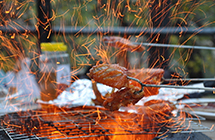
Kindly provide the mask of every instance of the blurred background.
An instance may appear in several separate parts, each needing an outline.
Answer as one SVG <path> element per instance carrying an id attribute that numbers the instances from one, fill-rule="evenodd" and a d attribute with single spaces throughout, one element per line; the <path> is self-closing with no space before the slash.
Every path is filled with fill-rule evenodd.
<path id="1" fill-rule="evenodd" d="M 69 57 L 70 73 L 67 77 L 71 78 L 71 84 L 78 79 L 85 78 L 89 78 L 86 74 L 92 66 L 101 63 L 118 64 L 129 69 L 162 68 L 165 70 L 164 77 L 177 79 L 184 78 L 215 78 L 215 15 L 215 0 L 111 0 L 0 0 L 0 113 L 24 110 L 22 108 L 34 108 L 35 102 L 43 105 L 43 102 L 39 102 L 42 95 L 47 96 L 54 94 L 53 98 L 42 100 L 49 101 L 54 99 L 65 89 L 64 85 L 56 86 L 56 75 L 48 71 L 44 75 L 40 75 L 40 57 L 43 52 L 41 48 L 41 43 L 47 43 L 62 42 L 67 48 L 66 52 Z M 103 38 L 109 36 L 116 36 L 125 38 L 129 40 L 134 44 L 148 43 L 180 45 L 177 47 L 169 47 L 164 45 L 163 47 L 156 47 L 151 45 L 145 46 L 145 50 L 141 51 L 128 50 L 118 47 L 112 47 L 104 43 Z M 87 101 L 92 102 L 87 91 L 93 91 L 87 88 L 91 86 L 91 80 L 81 87 L 80 93 L 87 92 L 81 96 L 68 97 L 74 93 L 67 91 L 68 94 L 64 94 L 66 101 L 58 102 L 65 104 L 67 100 L 71 105 L 75 99 L 83 101 L 85 106 Z M 168 95 L 180 104 L 178 100 L 187 98 L 186 96 L 197 98 L 207 95 L 214 98 L 214 92 L 196 91 L 189 95 L 188 92 L 180 94 L 170 88 L 169 92 L 173 93 L 172 96 Z M 206 99 L 206 108 L 199 109 L 213 113 L 209 119 L 214 119 L 214 105 L 215 100 Z M 46 88 L 46 84 L 58 92 L 42 91 L 39 83 Z M 175 82 L 174 84 L 186 85 L 194 82 L 180 80 L 180 83 Z M 211 129 L 214 129 L 214 121 L 206 123 Z M 215 81 L 213 81 L 206 86 L 211 87 L 215 87 Z M 191 99 L 190 103 L 194 102 L 196 107 L 200 101 Z M 68 90 L 79 88 L 80 83 Z M 193 49 L 192 46 L 198 46 L 202 49 Z M 191 48 L 183 48 L 184 45 L 189 45 Z M 189 107 L 188 112 L 196 108 Z M 205 87 L 201 82 L 201 86 L 197 85 L 197 87 Z M 168 94 L 168 89 L 163 91 Z M 60 70 L 54 69 L 55 73 Z M 50 74 L 54 75 L 52 80 Z M 212 47 L 207 50 L 206 47 Z M 161 95 L 163 99 L 166 96 Z M 44 61 L 48 61 L 45 57 Z M 210 134 L 214 137 L 214 133 Z"/>
<path id="2" fill-rule="evenodd" d="M 18 72 L 20 68 L 17 65 L 17 60 L 21 57 L 29 57 L 31 61 L 30 66 L 31 72 L 35 75 L 38 71 L 38 57 L 41 52 L 40 47 L 40 42 L 64 42 L 68 47 L 67 51 L 70 57 L 71 71 L 71 76 L 73 80 L 84 77 L 89 68 L 99 62 L 112 63 L 118 63 L 121 56 L 127 61 L 125 65 L 128 69 L 150 67 L 161 67 L 183 77 L 197 78 L 206 77 L 214 77 L 215 73 L 214 58 L 215 51 L 207 50 L 188 49 L 176 48 L 160 48 L 159 56 L 155 47 L 146 47 L 146 51 L 138 52 L 123 51 L 118 48 L 109 47 L 102 42 L 102 37 L 111 35 L 124 37 L 134 42 L 140 42 L 190 45 L 207 46 L 214 46 L 215 40 L 214 35 L 215 31 L 214 16 L 214 10 L 215 4 L 213 0 L 197 0 L 193 1 L 183 0 L 164 0 L 160 1 L 156 0 L 151 1 L 139 0 L 45 0 L 0 0 L 0 50 L 0 69 L 5 73 L 12 70 Z"/>

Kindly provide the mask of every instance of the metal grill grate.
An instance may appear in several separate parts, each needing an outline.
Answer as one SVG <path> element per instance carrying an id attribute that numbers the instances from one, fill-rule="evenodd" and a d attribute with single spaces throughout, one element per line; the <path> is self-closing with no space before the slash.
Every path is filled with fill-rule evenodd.
<path id="1" fill-rule="evenodd" d="M 183 132 L 185 133 L 205 131 L 210 131 L 209 128 L 200 125 L 189 120 L 182 123 L 178 123 L 177 118 L 173 119 L 167 116 L 165 122 L 161 121 L 162 120 L 157 121 L 153 119 L 145 118 L 137 114 L 118 112 L 111 112 L 106 110 L 90 109 L 86 109 L 84 110 L 67 110 L 55 111 L 55 113 L 50 113 L 46 111 L 39 110 L 11 113 L 8 114 L 1 117 L 1 121 L 0 134 L 3 137 L 9 137 L 9 139 L 68 139 L 83 138 L 96 137 L 118 135 L 137 135 L 144 134 L 149 135 L 167 133 Z"/>

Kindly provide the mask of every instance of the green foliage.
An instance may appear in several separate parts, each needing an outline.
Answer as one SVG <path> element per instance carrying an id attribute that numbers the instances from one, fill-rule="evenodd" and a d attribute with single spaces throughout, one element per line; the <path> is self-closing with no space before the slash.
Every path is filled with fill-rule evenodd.
<path id="1" fill-rule="evenodd" d="M 150 17 L 150 6 L 153 1 L 139 0 L 50 0 L 51 4 L 51 18 L 48 20 L 52 22 L 52 27 L 57 26 L 63 28 L 68 26 L 73 27 L 93 28 L 114 27 L 126 26 L 129 27 L 139 27 L 143 28 L 148 27 L 152 27 L 152 17 Z M 98 61 L 101 61 L 115 63 L 119 50 L 119 49 L 107 47 L 102 42 L 103 34 L 91 35 L 93 34 L 85 35 L 78 34 L 72 35 L 60 35 L 56 34 L 52 36 L 52 42 L 65 42 L 69 48 L 68 51 L 71 57 L 71 64 L 74 69 L 94 64 Z M 179 28 L 184 27 L 194 27 L 198 28 L 207 27 L 214 27 L 215 20 L 214 16 L 215 12 L 214 10 L 215 4 L 213 0 L 197 0 L 193 1 L 185 0 L 173 0 L 171 3 L 170 8 L 162 12 L 170 12 L 170 17 L 171 25 Z M 205 76 L 211 76 L 215 75 L 214 69 L 213 61 L 214 59 L 213 52 L 207 52 L 203 51 L 197 52 L 185 49 L 170 49 L 170 68 L 184 75 L 191 72 L 196 73 L 203 71 Z M 37 28 L 38 27 L 36 0 L 17 0 L 11 1 L 7 0 L 3 0 L 0 17 L 0 25 L 4 25 L 14 27 L 15 25 L 20 27 L 27 26 L 33 26 Z M 214 46 L 214 38 L 207 36 L 204 37 L 196 35 L 183 36 L 183 30 L 182 34 L 171 36 L 170 41 L 171 44 L 177 44 L 210 46 Z M 26 33 L 27 34 L 16 35 L 13 39 L 20 44 L 23 49 L 25 54 L 33 59 L 36 55 L 37 49 L 37 35 Z M 144 34 L 140 36 L 136 36 L 130 35 L 129 37 L 133 38 L 133 41 L 139 41 L 150 42 L 150 38 Z M 1 45 L 1 58 L 7 58 L 8 52 L 5 46 Z M 143 52 L 142 54 L 138 54 L 139 59 L 144 63 L 147 63 L 146 56 L 147 52 Z M 7 39 L 11 41 L 11 37 L 13 34 L 8 35 L 1 34 L 2 37 L 7 37 Z M 13 56 L 9 59 L 0 59 L 6 63 L 13 60 L 14 63 Z M 131 56 L 137 56 L 133 51 L 127 54 Z M 202 44 L 202 42 L 213 42 L 209 44 Z M 132 64 L 134 66 L 141 64 Z M 4 40 L 0 40 L 0 44 Z M 135 63 L 139 61 L 131 61 Z"/>

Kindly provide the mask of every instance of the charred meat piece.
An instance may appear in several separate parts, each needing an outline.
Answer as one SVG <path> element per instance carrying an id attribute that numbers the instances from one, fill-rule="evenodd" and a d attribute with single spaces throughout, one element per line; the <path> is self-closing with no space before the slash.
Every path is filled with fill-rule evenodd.
<path id="1" fill-rule="evenodd" d="M 137 45 L 133 43 L 129 40 L 128 39 L 117 36 L 106 36 L 108 37 L 104 37 L 103 40 L 108 46 L 110 46 L 114 47 L 131 51 L 136 51 L 140 52 L 146 50 L 144 49 L 146 48 L 141 45 Z"/>
<path id="2" fill-rule="evenodd" d="M 127 78 L 127 74 L 128 72 L 126 68 L 122 67 L 117 64 L 103 64 L 94 66 L 90 69 L 90 73 L 86 74 L 88 75 L 90 79 L 94 79 L 95 81 L 112 87 L 115 88 L 122 89 L 120 88 L 128 86 L 129 82 L 129 80 Z"/>
<path id="3" fill-rule="evenodd" d="M 144 106 L 139 108 L 138 111 L 139 113 L 143 113 L 147 116 L 152 118 L 154 120 L 161 121 L 162 119 L 165 120 L 169 117 L 172 116 L 172 111 L 176 109 L 176 106 L 171 102 L 164 100 L 158 99 L 154 99 L 149 101 L 148 100 L 145 104 L 144 102 Z"/>
<path id="4" fill-rule="evenodd" d="M 152 69 L 148 68 L 146 69 L 142 69 L 128 70 L 129 74 L 132 74 L 134 78 L 138 79 L 144 84 L 160 84 L 162 78 L 164 74 L 164 70 L 160 68 L 154 68 Z M 150 96 L 153 95 L 157 95 L 159 91 L 159 88 L 155 87 L 144 87 L 144 97 Z M 137 82 L 133 80 L 130 80 L 129 83 L 129 85 L 138 86 L 140 87 L 140 84 Z"/>
<path id="5" fill-rule="evenodd" d="M 107 97 L 103 103 L 103 106 L 106 108 L 111 110 L 112 111 L 117 110 L 122 106 L 128 106 L 129 104 L 133 104 L 137 103 L 140 99 L 144 97 L 144 91 L 138 94 L 134 94 L 135 91 L 140 90 L 140 88 L 136 87 L 138 89 L 132 88 L 125 88 L 117 91 L 113 93 L 108 97 Z"/>
<path id="6" fill-rule="evenodd" d="M 158 94 L 158 89 L 160 88 L 152 87 L 144 87 L 143 92 L 141 89 L 141 85 L 137 81 L 131 80 L 127 77 L 133 77 L 137 79 L 138 79 L 145 84 L 159 84 L 164 73 L 163 69 L 147 69 L 139 70 L 141 69 L 133 70 L 127 70 L 126 68 L 122 67 L 117 64 L 103 64 L 94 66 L 90 69 L 90 73 L 88 73 L 88 75 L 92 80 L 92 85 L 94 92 L 96 96 L 96 99 L 93 99 L 93 102 L 98 105 L 101 105 L 108 109 L 113 110 L 111 111 L 117 110 L 122 106 L 127 106 L 130 104 L 134 104 L 138 102 L 139 100 L 145 96 L 155 95 Z M 96 82 L 98 82 L 118 89 L 118 91 L 112 91 L 111 93 L 107 93 L 105 97 L 101 95 L 96 85 Z M 141 91 L 137 93 L 137 91 Z"/>
<path id="7" fill-rule="evenodd" d="M 176 109 L 175 105 L 172 103 L 171 102 L 159 99 L 154 99 L 149 101 L 148 100 L 145 104 L 144 102 L 144 106 L 141 106 L 137 108 L 137 112 L 141 114 L 142 114 L 143 120 L 147 120 L 148 121 L 143 121 L 141 125 L 142 126 L 144 127 L 150 124 L 152 125 L 151 129 L 153 129 L 150 131 L 156 131 L 156 127 L 153 127 L 153 124 L 160 124 L 160 130 L 164 130 L 164 131 L 169 129 L 170 128 L 176 124 L 171 124 L 165 128 L 166 127 L 162 127 L 162 125 L 167 124 L 173 121 L 172 120 L 173 115 L 172 111 Z"/>

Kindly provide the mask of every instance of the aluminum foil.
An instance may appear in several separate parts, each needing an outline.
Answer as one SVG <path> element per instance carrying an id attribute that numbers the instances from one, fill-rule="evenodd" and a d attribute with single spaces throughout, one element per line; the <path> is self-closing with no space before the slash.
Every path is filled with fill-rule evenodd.
<path id="1" fill-rule="evenodd" d="M 60 94 L 57 98 L 57 99 L 47 102 L 46 102 L 39 100 L 36 102 L 47 104 L 51 104 L 59 106 L 71 105 L 74 106 L 80 106 L 84 105 L 91 106 L 95 106 L 95 104 L 91 100 L 96 98 L 92 88 L 92 84 L 90 80 L 86 79 L 80 79 L 78 80 L 77 80 L 67 89 Z M 177 103 L 177 100 L 183 97 L 185 95 L 183 94 L 188 94 L 198 92 L 205 92 L 202 90 L 195 90 L 179 89 L 161 88 L 159 89 L 159 93 L 160 94 L 147 97 L 143 97 L 136 105 L 142 105 L 146 102 L 153 99 L 160 99 L 167 100 L 174 103 Z M 103 96 L 112 90 L 112 87 L 107 86 L 99 83 L 97 83 L 98 90 L 100 91 Z M 193 86 L 199 87 L 204 85 L 202 84 L 196 84 L 191 86 Z M 123 107 L 119 109 L 122 111 L 126 108 Z"/>
<path id="2" fill-rule="evenodd" d="M 95 105 L 92 101 L 92 99 L 95 99 L 96 97 L 94 93 L 92 88 L 92 84 L 91 80 L 85 79 L 81 79 L 77 80 L 68 88 L 60 94 L 57 98 L 58 99 L 51 100 L 53 101 L 46 102 L 39 100 L 37 100 L 38 103 L 51 104 L 59 106 L 63 106 L 67 105 L 78 106 L 85 105 L 89 106 L 93 106 Z M 98 89 L 104 97 L 105 93 L 111 92 L 112 88 L 108 86 L 98 83 L 97 84 Z"/>

